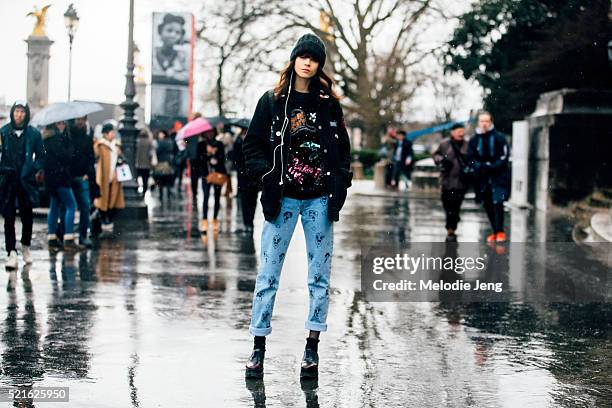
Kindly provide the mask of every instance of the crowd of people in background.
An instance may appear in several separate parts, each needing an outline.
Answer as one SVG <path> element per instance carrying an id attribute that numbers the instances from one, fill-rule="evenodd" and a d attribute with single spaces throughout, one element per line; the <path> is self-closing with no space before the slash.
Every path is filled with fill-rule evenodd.
<path id="1" fill-rule="evenodd" d="M 199 198 L 200 190 L 203 196 L 201 202 L 202 214 L 199 224 L 199 229 L 203 234 L 212 229 L 213 233 L 219 232 L 220 227 L 219 218 L 222 196 L 229 200 L 237 197 L 242 211 L 243 227 L 240 231 L 253 233 L 253 222 L 259 189 L 247 176 L 241 145 L 247 130 L 243 127 L 235 127 L 221 122 L 200 133 L 186 138 L 177 137 L 177 132 L 162 129 L 157 131 L 154 136 L 147 130 L 141 131 L 137 143 L 135 165 L 141 193 L 144 194 L 151 189 L 157 189 L 160 200 L 164 201 L 183 196 L 183 181 L 186 176 L 189 180 L 192 201 L 194 208 L 198 208 L 200 202 Z M 238 184 L 236 193 L 234 189 L 231 174 L 234 169 L 237 174 Z M 212 220 L 209 216 L 209 204 L 212 195 Z M 195 113 L 192 120 L 202 118 L 201 114 Z"/>
<path id="2" fill-rule="evenodd" d="M 4 218 L 5 241 L 8 257 L 7 268 L 16 268 L 18 263 L 15 221 L 18 212 L 22 223 L 21 252 L 26 263 L 31 263 L 30 249 L 33 224 L 33 208 L 40 206 L 41 196 L 48 196 L 47 239 L 49 249 L 53 251 L 86 249 L 93 246 L 92 238 L 113 234 L 116 212 L 126 206 L 122 183 L 117 176 L 118 170 L 125 163 L 115 125 L 110 122 L 103 123 L 97 137 L 86 117 L 52 123 L 38 129 L 30 125 L 30 111 L 26 102 L 16 102 L 10 112 L 10 122 L 1 128 L 0 193 L 0 210 Z M 253 232 L 253 222 L 259 187 L 247 179 L 241 147 L 246 128 L 234 133 L 229 125 L 219 124 L 206 131 L 185 139 L 178 138 L 175 129 L 142 130 L 137 137 L 134 168 L 141 195 L 151 194 L 151 190 L 157 190 L 159 200 L 164 202 L 183 195 L 183 177 L 188 176 L 191 180 L 191 196 L 197 210 L 200 184 L 202 193 L 202 214 L 199 226 L 200 232 L 207 233 L 210 221 L 214 233 L 219 231 L 219 216 L 223 189 L 228 200 L 239 195 L 245 228 L 240 231 Z M 235 168 L 238 173 L 238 188 L 235 196 L 229 172 Z M 212 219 L 209 219 L 209 202 L 212 196 L 213 201 Z M 74 224 L 78 214 L 78 225 Z"/>
<path id="3" fill-rule="evenodd" d="M 49 248 L 55 250 L 74 250 L 93 247 L 91 237 L 113 231 L 116 212 L 125 207 L 123 188 L 116 171 L 124 162 L 114 123 L 104 123 L 97 139 L 86 117 L 49 124 L 40 130 L 29 125 L 30 112 L 26 102 L 16 102 L 10 112 L 10 122 L 0 129 L 2 153 L 0 164 L 0 209 L 4 218 L 6 250 L 9 256 L 8 267 L 17 265 L 15 222 L 18 209 L 22 224 L 21 250 L 25 263 L 32 262 L 29 250 L 32 238 L 33 208 L 39 205 L 39 186 L 44 185 L 49 201 L 47 223 Z M 137 140 L 134 166 L 139 184 L 139 192 L 144 195 L 156 190 L 161 202 L 183 197 L 183 177 L 189 177 L 194 208 L 198 209 L 200 185 L 202 194 L 199 230 L 203 233 L 220 231 L 219 217 L 222 195 L 229 199 L 238 198 L 242 215 L 243 232 L 252 233 L 256 206 L 261 186 L 248 176 L 243 151 L 243 142 L 248 129 L 220 123 L 201 133 L 184 139 L 178 137 L 175 129 L 141 130 Z M 433 153 L 433 159 L 440 168 L 441 199 L 446 216 L 447 241 L 456 241 L 462 203 L 469 188 L 474 188 L 477 202 L 481 201 L 492 226 L 486 242 L 505 242 L 503 202 L 509 197 L 509 147 L 504 136 L 495 131 L 492 115 L 487 112 L 480 112 L 474 135 L 467 142 L 464 123 L 455 124 Z M 385 137 L 379 155 L 385 162 L 385 184 L 388 189 L 408 191 L 415 158 L 412 144 L 403 130 L 390 130 Z M 231 171 L 236 171 L 238 185 L 234 195 Z M 212 195 L 212 220 L 208 206 Z M 75 225 L 77 210 L 80 221 Z M 403 178 L 406 188 L 401 188 Z"/>

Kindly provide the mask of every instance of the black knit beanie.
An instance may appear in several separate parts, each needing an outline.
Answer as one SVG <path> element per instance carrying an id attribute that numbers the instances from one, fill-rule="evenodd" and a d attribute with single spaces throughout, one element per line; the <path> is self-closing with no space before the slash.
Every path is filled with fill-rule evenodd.
<path id="1" fill-rule="evenodd" d="M 318 61 L 320 65 L 320 69 L 322 69 L 325 63 L 326 59 L 326 53 L 325 46 L 323 42 L 319 37 L 314 34 L 308 33 L 299 38 L 294 47 L 291 53 L 290 59 L 293 60 L 300 56 L 305 54 L 309 54 L 313 57 Z"/>

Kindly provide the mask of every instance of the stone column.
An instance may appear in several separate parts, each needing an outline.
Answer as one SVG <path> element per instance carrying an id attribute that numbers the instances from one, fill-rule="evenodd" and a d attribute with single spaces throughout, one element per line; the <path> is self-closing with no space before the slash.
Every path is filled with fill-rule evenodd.
<path id="1" fill-rule="evenodd" d="M 27 79 L 27 101 L 33 114 L 48 104 L 49 80 L 49 67 L 50 47 L 53 42 L 46 36 L 34 36 L 30 35 L 26 41 L 28 45 L 27 58 L 28 56 Z"/>
<path id="2" fill-rule="evenodd" d="M 522 208 L 529 207 L 528 198 L 529 152 L 529 129 L 527 121 L 513 121 L 512 142 L 512 171 L 511 198 L 510 203 L 515 206 Z"/>
<path id="3" fill-rule="evenodd" d="M 612 188 L 612 162 L 610 155 L 612 148 L 612 92 L 604 90 L 584 90 L 563 89 L 540 95 L 535 112 L 527 119 L 529 127 L 528 202 L 540 210 L 547 210 L 554 206 L 566 206 L 569 202 L 581 200 L 596 190 Z"/>

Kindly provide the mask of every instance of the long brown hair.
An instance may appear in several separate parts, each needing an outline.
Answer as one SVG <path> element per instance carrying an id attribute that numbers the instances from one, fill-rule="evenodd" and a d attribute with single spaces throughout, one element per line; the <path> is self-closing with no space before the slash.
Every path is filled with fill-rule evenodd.
<path id="1" fill-rule="evenodd" d="M 337 100 L 340 99 L 334 89 L 335 83 L 332 78 L 327 75 L 319 65 L 319 67 L 316 74 L 311 80 L 309 87 L 311 91 L 318 89 L 322 89 L 328 93 L 332 97 Z M 274 89 L 274 99 L 277 101 L 281 94 L 285 93 L 288 91 L 291 74 L 295 69 L 295 60 L 291 60 L 285 68 L 281 72 L 279 80 Z"/>

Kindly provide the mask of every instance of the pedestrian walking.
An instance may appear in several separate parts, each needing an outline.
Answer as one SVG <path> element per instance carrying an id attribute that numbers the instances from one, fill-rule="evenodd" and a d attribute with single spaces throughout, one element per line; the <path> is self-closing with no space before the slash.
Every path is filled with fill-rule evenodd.
<path id="1" fill-rule="evenodd" d="M 176 148 L 175 153 L 175 164 L 177 183 L 177 193 L 178 197 L 182 197 L 182 192 L 183 176 L 187 167 L 188 157 L 188 153 L 186 148 L 186 144 L 184 140 L 180 140 L 175 143 Z M 175 137 L 171 136 L 172 139 L 176 141 Z"/>
<path id="2" fill-rule="evenodd" d="M 393 171 L 394 167 L 393 162 L 393 153 L 395 149 L 397 142 L 397 131 L 393 128 L 389 128 L 386 135 L 384 136 L 378 153 L 379 155 L 379 159 L 384 161 L 385 165 L 384 169 L 385 181 L 385 188 L 392 189 Z"/>
<path id="3" fill-rule="evenodd" d="M 253 234 L 254 220 L 258 194 L 260 189 L 257 183 L 250 179 L 247 175 L 247 170 L 243 150 L 243 142 L 247 132 L 246 129 L 242 129 L 234 144 L 233 152 L 234 164 L 237 173 L 238 189 L 238 196 L 240 200 L 243 221 L 245 232 Z"/>
<path id="4" fill-rule="evenodd" d="M 408 190 L 413 160 L 413 153 L 412 142 L 406 138 L 406 132 L 402 130 L 399 130 L 396 135 L 397 141 L 393 150 L 393 155 L 392 159 L 393 163 L 393 169 L 391 181 L 392 189 L 399 190 L 399 183 L 402 176 L 406 178 L 406 190 Z"/>
<path id="5" fill-rule="evenodd" d="M 204 163 L 201 170 L 202 178 L 203 199 L 202 210 L 203 215 L 200 225 L 200 232 L 208 232 L 208 206 L 211 187 L 213 190 L 214 197 L 213 218 L 212 222 L 214 234 L 219 231 L 218 215 L 220 208 L 221 191 L 223 186 L 227 183 L 228 178 L 225 163 L 225 155 L 223 143 L 215 139 L 216 131 L 215 129 L 204 134 L 205 142 L 200 144 L 200 151 L 199 155 L 204 157 L 200 161 Z"/>
<path id="6" fill-rule="evenodd" d="M 228 126 L 224 125 L 223 123 L 219 123 L 217 126 L 218 135 L 217 135 L 216 139 L 223 144 L 225 155 L 225 167 L 227 171 L 228 176 L 226 184 L 225 193 L 225 197 L 229 199 L 233 193 L 233 188 L 232 183 L 231 174 L 234 168 L 233 157 L 234 137 Z"/>
<path id="7" fill-rule="evenodd" d="M 291 53 L 289 65 L 281 72 L 279 81 L 274 89 L 265 93 L 259 100 L 243 145 L 246 167 L 251 177 L 263 185 L 261 202 L 265 219 L 261 242 L 261 260 L 254 293 L 250 331 L 254 338 L 254 349 L 246 365 L 246 377 L 263 377 L 266 336 L 272 331 L 271 322 L 276 292 L 285 255 L 300 215 L 307 247 L 309 302 L 309 312 L 305 327 L 309 332 L 301 364 L 301 377 L 317 377 L 319 364 L 318 347 L 320 332 L 328 330 L 326 322 L 329 300 L 329 285 L 333 244 L 333 222 L 337 221 L 352 179 L 350 145 L 342 110 L 331 78 L 323 72 L 326 56 L 325 46 L 320 38 L 312 34 L 300 37 Z"/>
<path id="8" fill-rule="evenodd" d="M 149 133 L 145 128 L 139 132 L 136 149 L 136 160 L 135 165 L 137 176 L 142 184 L 142 195 L 146 194 L 149 186 L 149 179 L 151 170 L 155 156 L 155 150 L 153 147 L 153 143 Z"/>
<path id="9" fill-rule="evenodd" d="M 197 205 L 197 201 L 199 182 L 203 173 L 203 168 L 206 164 L 204 151 L 205 153 L 206 140 L 202 134 L 201 134 L 186 138 L 186 156 L 188 161 L 192 196 L 192 202 L 195 208 Z"/>
<path id="10" fill-rule="evenodd" d="M 465 140 L 465 129 L 463 124 L 457 123 L 452 126 L 450 132 L 450 137 L 443 139 L 433 154 L 433 158 L 435 162 L 440 168 L 440 176 L 441 200 L 445 211 L 446 219 L 445 227 L 447 231 L 447 236 L 446 240 L 450 242 L 455 242 L 457 238 L 456 234 L 457 226 L 460 220 L 460 212 L 462 203 L 469 185 L 469 181 L 466 177 L 468 173 L 466 169 L 468 165 L 467 160 L 467 150 L 468 144 Z"/>
<path id="11" fill-rule="evenodd" d="M 94 146 L 95 155 L 97 159 L 96 176 L 96 181 L 100 190 L 100 197 L 96 198 L 94 204 L 100 212 L 102 221 L 102 231 L 112 232 L 114 226 L 113 222 L 117 210 L 125 207 L 124 194 L 121 183 L 117 180 L 116 167 L 122 164 L 123 160 L 120 149 L 115 140 L 115 128 L 111 123 L 105 123 L 102 128 L 102 138 L 97 141 Z"/>
<path id="12" fill-rule="evenodd" d="M 510 174 L 508 165 L 510 152 L 509 146 L 504 135 L 495 130 L 492 116 L 489 112 L 483 111 L 478 114 L 478 124 L 475 135 L 470 139 L 468 146 L 468 162 L 475 172 L 474 185 L 477 202 L 482 202 L 490 222 L 492 231 L 487 237 L 487 242 L 503 242 L 507 239 L 504 230 L 504 201 L 508 200 Z"/>
<path id="13" fill-rule="evenodd" d="M 169 138 L 168 132 L 164 130 L 160 130 L 158 133 L 158 137 L 156 149 L 157 163 L 153 175 L 158 187 L 160 200 L 164 200 L 164 193 L 169 199 L 173 195 L 171 188 L 174 183 L 175 172 L 174 163 L 174 154 L 175 144 L 173 140 Z"/>
<path id="14" fill-rule="evenodd" d="M 95 158 L 93 146 L 93 132 L 88 123 L 87 116 L 74 119 L 74 122 L 70 128 L 69 135 L 74 149 L 70 167 L 71 175 L 71 185 L 76 201 L 79 212 L 79 244 L 90 249 L 93 245 L 88 237 L 90 223 L 91 199 L 90 186 L 90 181 L 95 179 Z"/>
<path id="15" fill-rule="evenodd" d="M 62 121 L 47 125 L 42 132 L 46 154 L 44 165 L 44 176 L 45 186 L 50 198 L 50 205 L 47 219 L 48 225 L 48 245 L 50 250 L 57 250 L 61 249 L 72 250 L 77 248 L 74 233 L 74 221 L 77 204 L 72 187 L 72 167 L 75 156 L 74 147 L 67 123 Z M 61 241 L 58 233 L 59 219 L 63 213 L 62 222 L 63 232 Z"/>
<path id="16" fill-rule="evenodd" d="M 5 267 L 12 270 L 18 268 L 18 259 L 16 249 L 15 219 L 18 205 L 22 227 L 21 250 L 24 262 L 28 265 L 32 263 L 30 251 L 33 223 L 33 208 L 39 205 L 39 196 L 37 181 L 40 177 L 45 157 L 44 146 L 40 132 L 29 124 L 30 120 L 30 110 L 27 103 L 19 101 L 13 104 L 9 112 L 10 122 L 0 129 L 0 210 L 4 219 L 4 225 L 5 245 L 8 257 Z"/>

